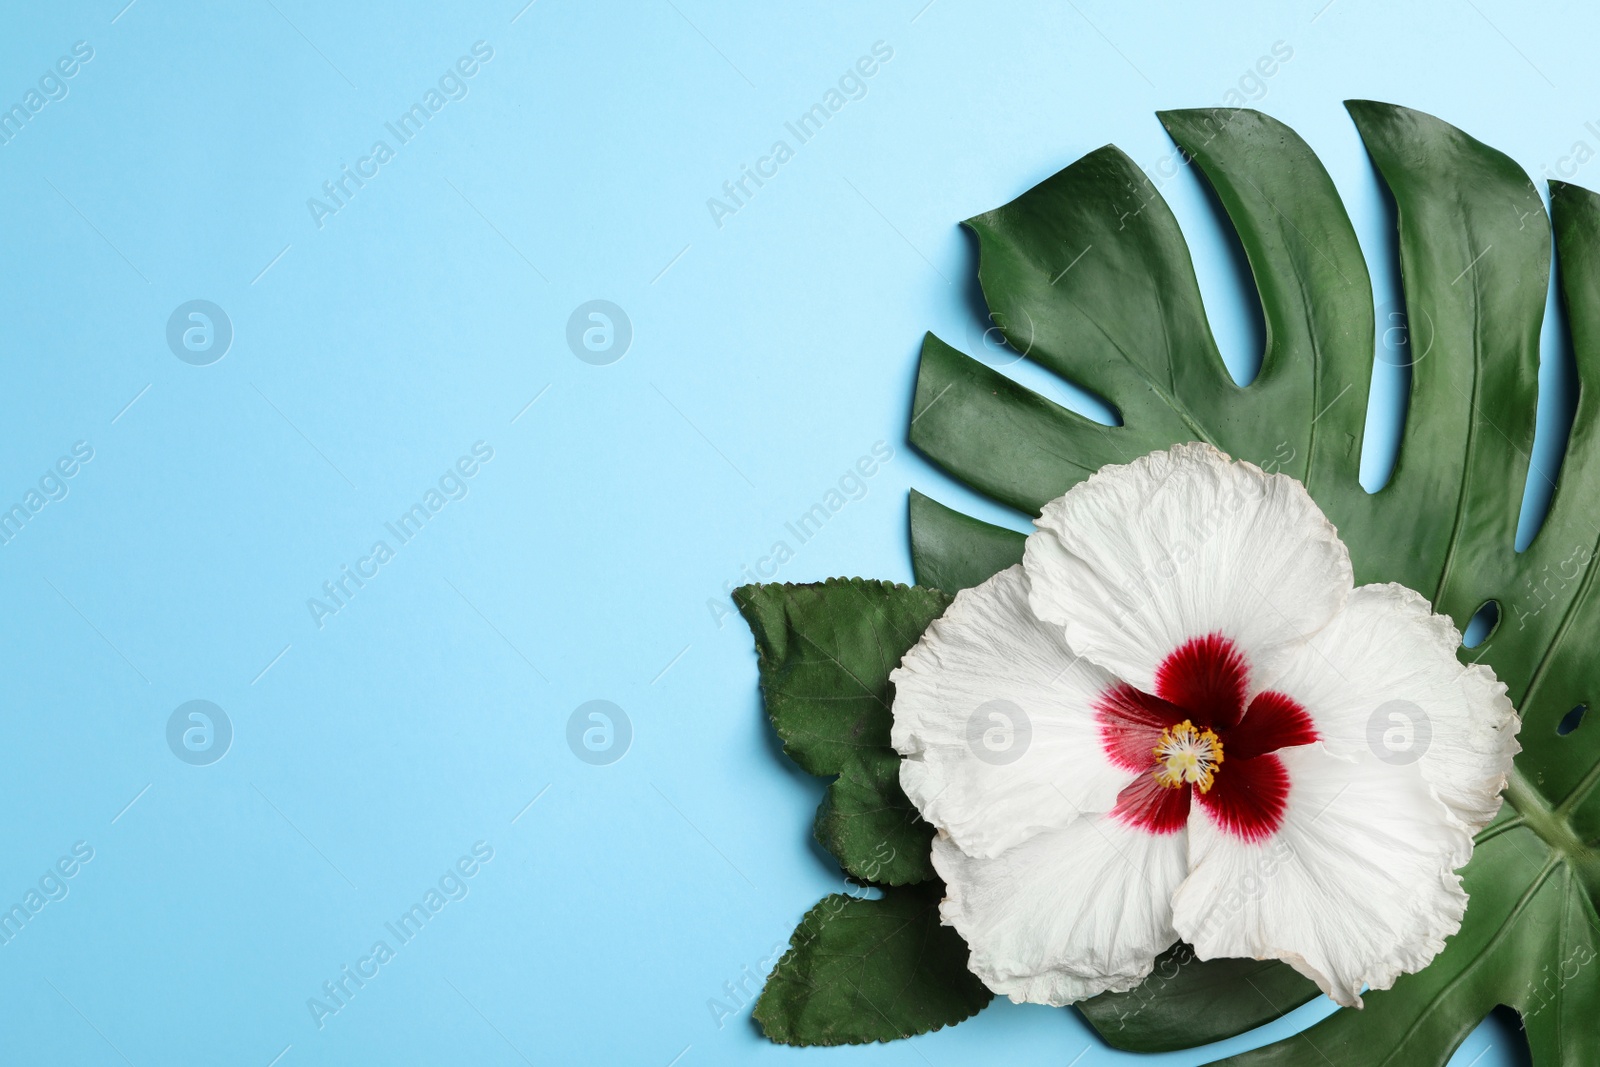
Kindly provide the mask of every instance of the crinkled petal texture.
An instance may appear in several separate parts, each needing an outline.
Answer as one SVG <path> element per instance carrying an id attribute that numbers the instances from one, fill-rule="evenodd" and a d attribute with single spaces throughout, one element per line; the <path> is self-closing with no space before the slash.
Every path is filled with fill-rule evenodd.
<path id="1" fill-rule="evenodd" d="M 1144 692 L 1156 691 L 1156 671 L 1163 658 L 1189 639 L 1216 633 L 1232 640 L 1248 657 L 1252 670 L 1274 672 L 1283 655 L 1326 624 L 1343 605 L 1354 584 L 1347 549 L 1300 483 L 1284 474 L 1269 474 L 1251 464 L 1233 462 L 1212 446 L 1194 442 L 1151 454 L 1126 465 L 1108 466 L 1045 507 L 1024 549 L 1031 607 L 1039 619 L 1062 626 L 1068 645 Z"/>
<path id="2" fill-rule="evenodd" d="M 1190 874 L 1173 896 L 1174 927 L 1203 960 L 1224 955 L 1282 959 L 1312 980 L 1338 1004 L 1360 1007 L 1362 985 L 1387 990 L 1399 974 L 1416 971 L 1430 962 L 1459 927 L 1467 899 L 1452 868 L 1457 856 L 1470 851 L 1470 835 L 1453 819 L 1415 766 L 1395 767 L 1373 759 L 1352 762 L 1331 757 L 1319 744 L 1284 750 L 1280 755 L 1291 784 L 1283 825 L 1269 842 L 1242 841 L 1199 811 L 1192 813 L 1189 832 Z"/>
<path id="3" fill-rule="evenodd" d="M 1503 685 L 1486 665 L 1462 665 L 1457 657 L 1462 637 L 1449 618 L 1433 614 L 1427 601 L 1417 593 L 1394 583 L 1357 588 L 1342 612 L 1299 650 L 1272 687 L 1297 699 L 1308 709 L 1318 732 L 1332 752 L 1350 758 L 1373 756 L 1391 765 L 1418 764 L 1424 778 L 1469 834 L 1482 829 L 1500 808 L 1500 794 L 1520 746 L 1514 741 L 1520 723 Z"/>
<path id="4" fill-rule="evenodd" d="M 1187 873 L 1185 837 L 1181 834 L 1151 835 L 1108 815 L 1088 815 L 1060 829 L 1041 832 L 994 859 L 972 859 L 942 834 L 934 840 L 933 863 L 949 888 L 940 915 L 963 936 L 971 950 L 969 966 L 989 988 L 1014 1000 L 1061 1006 L 1108 990 L 1124 991 L 1135 987 L 1151 972 L 1156 956 L 1174 943 L 1171 897 Z"/>
<path id="5" fill-rule="evenodd" d="M 1472 835 L 1496 814 L 1521 723 L 1490 670 L 1459 663 L 1460 633 L 1419 595 L 1395 584 L 1354 588 L 1348 552 L 1300 483 L 1230 459 L 1208 445 L 1188 444 L 1103 470 L 1045 507 L 1020 564 L 959 595 L 896 670 L 893 743 L 903 756 L 901 784 L 924 817 L 938 828 L 932 862 L 948 886 L 941 916 L 968 941 L 972 968 L 991 989 L 1017 999 L 1057 1005 L 1136 985 L 1180 935 L 1203 956 L 1286 960 L 1340 1003 L 1359 1006 L 1362 987 L 1381 989 L 1429 962 L 1458 928 L 1467 901 L 1455 871 L 1471 857 Z"/>
<path id="6" fill-rule="evenodd" d="M 1102 749 L 1091 703 L 1116 681 L 1106 671 L 1071 653 L 1057 628 L 1040 622 L 1028 608 L 1026 580 L 1019 565 L 999 573 L 980 586 L 962 591 L 890 676 L 896 688 L 891 742 L 903 756 L 900 783 L 925 819 L 944 830 L 966 854 L 981 858 L 993 857 L 1042 830 L 1064 827 L 1083 812 L 1108 812 L 1134 774 L 1114 764 Z"/>

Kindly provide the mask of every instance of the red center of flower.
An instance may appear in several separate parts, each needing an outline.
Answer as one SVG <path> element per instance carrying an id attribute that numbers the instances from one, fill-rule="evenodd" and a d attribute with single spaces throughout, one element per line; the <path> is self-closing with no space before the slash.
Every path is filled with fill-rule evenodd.
<path id="1" fill-rule="evenodd" d="M 1319 737 L 1304 707 L 1282 693 L 1263 691 L 1247 702 L 1249 666 L 1232 641 L 1218 633 L 1188 640 L 1162 662 L 1156 673 L 1155 695 L 1121 682 L 1101 695 L 1095 706 L 1103 745 L 1112 762 L 1140 775 L 1121 792 L 1112 814 L 1125 823 L 1161 835 L 1185 828 L 1192 802 L 1198 802 L 1221 828 L 1244 840 L 1259 841 L 1273 834 L 1281 824 L 1289 790 L 1289 776 L 1276 750 L 1315 742 Z"/>

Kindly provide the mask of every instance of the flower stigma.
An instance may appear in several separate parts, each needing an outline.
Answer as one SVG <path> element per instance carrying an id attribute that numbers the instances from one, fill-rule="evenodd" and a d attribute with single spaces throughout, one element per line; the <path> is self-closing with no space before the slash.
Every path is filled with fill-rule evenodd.
<path id="1" fill-rule="evenodd" d="M 1194 785 L 1204 794 L 1212 787 L 1217 768 L 1224 760 L 1223 747 L 1217 735 L 1210 728 L 1200 732 L 1188 719 L 1181 723 L 1163 730 L 1160 740 L 1153 750 L 1159 764 L 1152 773 L 1158 784 L 1167 788 L 1178 788 L 1186 783 Z"/>

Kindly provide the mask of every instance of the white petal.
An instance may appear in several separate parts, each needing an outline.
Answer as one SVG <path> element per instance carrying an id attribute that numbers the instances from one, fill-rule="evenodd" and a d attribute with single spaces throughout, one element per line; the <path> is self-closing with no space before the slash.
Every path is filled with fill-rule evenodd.
<path id="1" fill-rule="evenodd" d="M 1218 829 L 1198 804 L 1190 815 L 1189 846 L 1192 873 L 1173 896 L 1174 926 L 1201 958 L 1242 957 L 1285 960 L 1340 1004 L 1359 1007 L 1361 988 L 1388 989 L 1399 974 L 1415 972 L 1432 960 L 1459 926 L 1467 900 L 1452 869 L 1463 850 L 1470 852 L 1470 837 L 1434 795 L 1416 766 L 1387 765 L 1370 756 L 1357 762 L 1334 758 L 1319 743 L 1280 751 L 1291 781 L 1287 810 L 1277 834 L 1251 844 Z"/>
<path id="2" fill-rule="evenodd" d="M 993 859 L 971 859 L 942 834 L 934 841 L 933 864 L 948 886 L 941 912 L 944 922 L 956 928 L 971 949 L 969 967 L 991 989 L 1015 1000 L 1060 1006 L 1104 992 L 1131 990 L 1150 973 L 1156 956 L 1177 940 L 1171 924 L 1171 895 L 1186 871 L 1185 833 L 1154 835 L 1128 827 L 1104 814 L 1078 819 L 1062 829 L 1042 832 Z"/>
<path id="3" fill-rule="evenodd" d="M 1118 792 L 1135 776 L 1106 759 L 1091 702 L 1116 681 L 1101 669 L 1069 652 L 1058 629 L 1041 624 L 1029 610 L 1022 566 L 1002 571 L 978 587 L 962 591 L 942 618 L 934 622 L 891 677 L 896 689 L 891 742 L 903 756 L 900 783 L 926 820 L 944 830 L 971 856 L 993 856 L 1045 828 L 1065 826 L 1082 812 L 1105 812 L 1114 806 Z"/>
<path id="4" fill-rule="evenodd" d="M 1235 641 L 1254 669 L 1275 674 L 1277 656 L 1326 624 L 1344 602 L 1354 584 L 1348 554 L 1334 530 L 1297 480 L 1229 459 L 1210 445 L 1190 443 L 1148 455 L 1127 465 L 1108 466 L 1045 507 L 1024 550 L 1032 607 L 1040 619 L 1063 626 L 1068 645 L 1142 690 L 1154 693 L 1155 671 L 1161 660 L 1189 639 L 1217 632 Z"/>
<path id="5" fill-rule="evenodd" d="M 1418 763 L 1424 777 L 1470 834 L 1484 827 L 1499 810 L 1503 785 L 1519 746 L 1515 739 L 1521 723 L 1501 684 L 1488 667 L 1463 665 L 1457 657 L 1462 637 L 1448 617 L 1434 614 L 1424 597 L 1401 585 L 1366 585 L 1354 591 L 1344 611 L 1295 656 L 1286 673 L 1270 685 L 1302 703 L 1331 751 L 1344 757 L 1371 756 L 1392 764 Z"/>

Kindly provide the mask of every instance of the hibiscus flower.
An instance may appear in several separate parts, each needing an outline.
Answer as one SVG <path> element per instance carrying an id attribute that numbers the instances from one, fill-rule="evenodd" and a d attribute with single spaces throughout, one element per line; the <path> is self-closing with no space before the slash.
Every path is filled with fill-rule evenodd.
<path id="1" fill-rule="evenodd" d="M 1300 483 L 1194 443 L 1106 468 L 1044 507 L 1021 563 L 960 594 L 894 671 L 893 744 L 904 757 L 900 782 L 925 819 L 937 828 L 932 862 L 948 887 L 940 914 L 970 945 L 970 967 L 990 988 L 1015 1000 L 1058 1005 L 1139 985 L 1160 953 L 1182 938 L 1203 958 L 1284 959 L 1340 1004 L 1360 1007 L 1363 986 L 1379 990 L 1429 963 L 1459 926 L 1467 901 L 1456 872 L 1471 856 L 1473 835 L 1496 814 L 1521 723 L 1491 669 L 1459 663 L 1460 632 L 1419 594 L 1394 583 L 1355 588 L 1347 549 Z"/>

